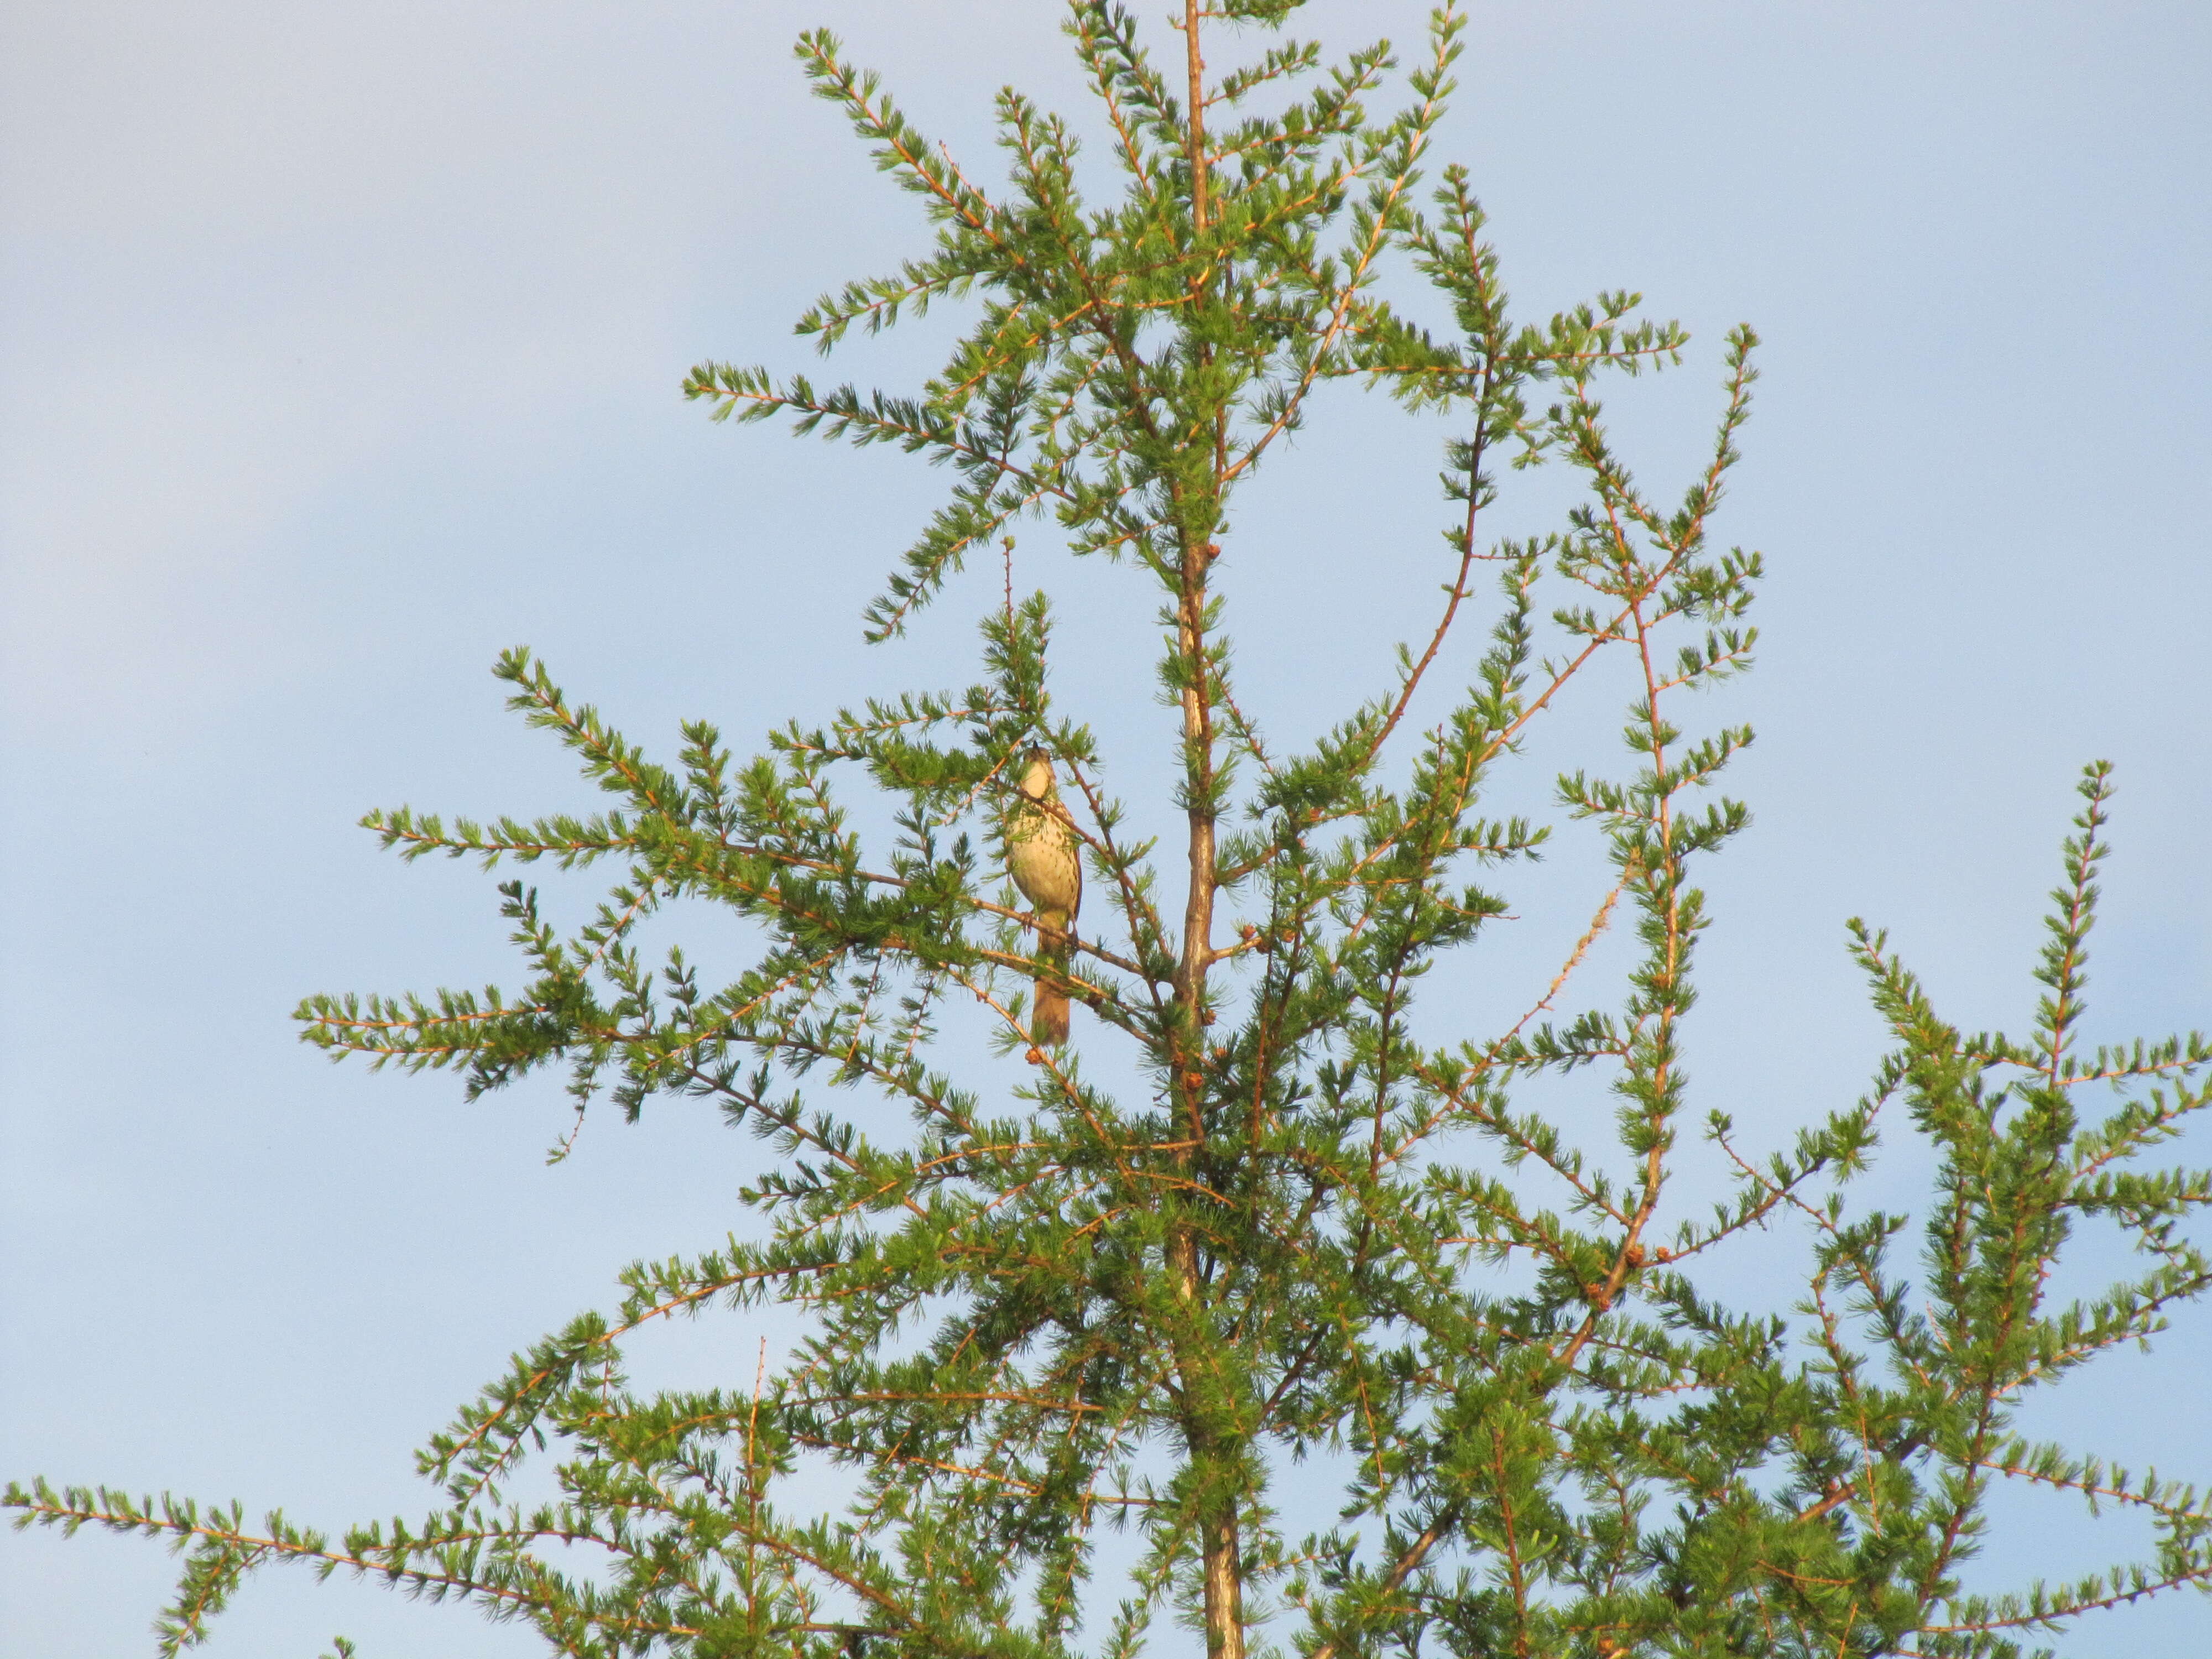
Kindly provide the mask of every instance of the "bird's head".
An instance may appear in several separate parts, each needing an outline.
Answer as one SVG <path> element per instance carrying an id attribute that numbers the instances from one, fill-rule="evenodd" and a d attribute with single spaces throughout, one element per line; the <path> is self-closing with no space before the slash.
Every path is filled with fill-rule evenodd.
<path id="1" fill-rule="evenodd" d="M 1032 746 L 1024 754 L 1017 785 L 1018 791 L 1025 799 L 1040 802 L 1056 799 L 1054 772 L 1048 755 L 1042 747 Z"/>

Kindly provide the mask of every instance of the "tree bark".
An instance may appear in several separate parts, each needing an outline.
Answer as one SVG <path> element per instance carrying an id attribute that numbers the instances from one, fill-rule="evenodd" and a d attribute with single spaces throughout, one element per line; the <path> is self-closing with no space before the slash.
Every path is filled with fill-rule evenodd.
<path id="1" fill-rule="evenodd" d="M 1213 806 L 1213 722 L 1205 665 L 1207 572 L 1213 555 L 1212 503 L 1218 499 L 1218 477 L 1207 492 L 1203 524 L 1195 514 L 1186 514 L 1180 551 L 1177 641 L 1187 678 L 1181 698 L 1188 789 L 1188 890 L 1176 988 L 1171 1090 L 1181 1097 L 1185 1123 L 1183 1163 L 1196 1164 L 1207 1132 L 1204 1110 L 1203 1004 L 1207 971 L 1212 961 L 1212 928 L 1217 884 L 1216 824 Z M 1244 1659 L 1239 1534 L 1233 1471 L 1238 1461 L 1214 1422 L 1223 1378 L 1198 1376 L 1186 1362 L 1183 1393 L 1191 1413 L 1184 1426 L 1186 1446 L 1201 1480 L 1200 1534 L 1206 1644 L 1209 1659 Z M 1200 0 L 1184 0 L 1188 108 L 1188 143 L 1194 238 L 1204 236 L 1211 219 Z M 1192 1320 L 1206 1319 L 1195 1243 L 1188 1229 L 1176 1229 L 1167 1249 L 1179 1300 Z M 1210 1356 L 1186 1357 L 1210 1369 Z M 1203 287 L 1194 287 L 1193 301 L 1203 299 Z"/>

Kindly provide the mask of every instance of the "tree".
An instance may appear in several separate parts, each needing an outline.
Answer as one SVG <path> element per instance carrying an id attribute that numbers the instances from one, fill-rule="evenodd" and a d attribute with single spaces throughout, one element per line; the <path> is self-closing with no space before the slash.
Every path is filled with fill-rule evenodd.
<path id="1" fill-rule="evenodd" d="M 673 769 L 654 763 L 518 650 L 497 671 L 617 804 L 598 817 L 448 823 L 401 808 L 368 821 L 400 852 L 619 869 L 595 921 L 563 938 L 519 880 L 500 890 L 532 977 L 521 992 L 307 1000 L 304 1035 L 338 1056 L 463 1073 L 472 1096 L 562 1063 L 580 1112 L 603 1096 L 633 1118 L 659 1094 L 708 1099 L 774 1150 L 748 1194 L 762 1227 L 690 1260 L 632 1267 L 613 1316 L 587 1315 L 520 1357 L 422 1455 L 442 1498 L 420 1524 L 321 1534 L 112 1491 L 10 1486 L 19 1522 L 148 1531 L 189 1551 L 163 1650 L 195 1642 L 247 1571 L 286 1558 L 475 1601 L 571 1653 L 1134 1655 L 1164 1614 L 1194 1626 L 1216 1659 L 1270 1647 L 1316 1659 L 1442 1645 L 1464 1655 L 2007 1653 L 2081 1611 L 2212 1578 L 2212 1515 L 2196 1494 L 2017 1434 L 2019 1402 L 2203 1291 L 2212 1267 L 2183 1231 L 2212 1176 L 2142 1166 L 2212 1095 L 2203 1037 L 2082 1053 L 2076 1041 L 2111 778 L 2087 770 L 2027 1037 L 1956 1031 L 1870 927 L 1852 940 L 1896 1045 L 1863 1100 L 1765 1153 L 1705 1118 L 1734 1189 L 1710 1216 L 1674 1198 L 1690 1105 L 1683 1036 L 1705 912 L 1695 872 L 1747 819 L 1713 787 L 1748 730 L 1685 733 L 1674 710 L 1749 665 L 1755 556 L 1710 540 L 1753 385 L 1751 331 L 1732 334 L 1711 459 L 1670 511 L 1637 485 L 1608 440 L 1600 382 L 1680 362 L 1687 337 L 1616 292 L 1535 325 L 1513 324 L 1467 174 L 1420 185 L 1462 26 L 1440 11 L 1395 114 L 1369 114 L 1395 64 L 1379 45 L 1327 69 L 1311 47 L 1273 43 L 1209 81 L 1209 26 L 1282 24 L 1293 0 L 1187 1 L 1172 70 L 1148 57 L 1126 11 L 1075 0 L 1067 30 L 1096 92 L 1119 198 L 1086 207 L 1073 127 L 1008 91 L 996 111 L 1011 179 L 994 198 L 925 139 L 825 33 L 801 39 L 805 69 L 939 227 L 932 254 L 824 299 L 799 325 L 823 346 L 975 295 L 975 324 L 916 398 L 708 364 L 686 387 L 714 412 L 928 455 L 956 482 L 869 617 L 884 639 L 1034 517 L 1158 589 L 1179 842 L 1158 860 L 1089 726 L 1052 702 L 1050 605 L 991 585 L 976 683 L 785 726 L 749 762 L 695 723 Z M 1267 567 L 1234 532 L 1231 501 L 1340 380 L 1451 422 L 1443 601 L 1389 685 L 1304 752 L 1272 746 L 1237 695 L 1224 602 Z M 1559 809 L 1603 830 L 1612 876 L 1582 941 L 1504 1029 L 1433 1041 L 1416 1003 L 1480 949 L 1546 825 L 1480 815 L 1494 781 L 1594 663 L 1619 660 L 1634 682 L 1626 772 L 1562 777 Z M 1982 1595 L 1965 1579 L 2000 1480 L 2052 1486 L 2152 1519 L 2147 1559 L 2066 1584 Z M 779 1302 L 807 1313 L 812 1334 L 775 1369 L 715 1390 L 640 1393 L 622 1375 L 623 1340 L 653 1319 Z M 1897 1263 L 1908 1218 L 1845 1201 L 1898 1107 L 1933 1162 L 1918 1286 Z M 677 898 L 725 903 L 758 930 L 754 965 L 714 989 L 678 951 L 649 963 L 637 930 Z M 1787 1226 L 1810 1241 L 1804 1300 L 1792 1310 L 1729 1304 L 1705 1271 L 1717 1246 Z M 1500 471 L 1548 465 L 1578 474 L 1583 500 L 1549 536 L 1489 540 Z M 2137 1274 L 2069 1303 L 2051 1290 L 2079 1222 L 2110 1222 L 2145 1258 Z M 1079 842 L 1091 878 L 1079 911 L 1009 868 L 1043 834 Z M 1593 943 L 1630 918 L 1641 953 L 1610 1006 L 1583 989 Z M 939 1061 L 981 1024 L 1019 1086 L 963 1083 Z M 1609 1143 L 1571 1139 L 1551 1082 L 1599 1091 L 1614 1105 Z M 820 1512 L 793 1479 L 830 1463 L 849 1477 L 842 1511 Z M 557 1439 L 559 1497 L 509 1495 Z M 893 814 L 873 846 L 847 804 L 849 779 Z M 2084 1125 L 2088 1085 L 2116 1085 L 2118 1105 Z"/>

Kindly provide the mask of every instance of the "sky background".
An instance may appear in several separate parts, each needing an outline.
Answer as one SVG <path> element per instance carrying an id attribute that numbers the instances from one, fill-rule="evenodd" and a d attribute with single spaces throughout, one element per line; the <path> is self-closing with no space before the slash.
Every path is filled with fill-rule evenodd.
<path id="1" fill-rule="evenodd" d="M 371 805 L 522 815 L 590 804 L 557 749 L 501 712 L 491 660 L 526 641 L 571 690 L 665 753 L 682 717 L 714 717 L 737 744 L 872 690 L 966 683 L 984 569 L 898 646 L 863 648 L 858 613 L 928 511 L 939 480 L 916 460 L 711 426 L 677 386 L 702 357 L 813 368 L 788 324 L 819 291 L 921 250 L 923 224 L 792 65 L 791 38 L 827 22 L 929 131 L 988 176 L 987 100 L 1003 82 L 1079 105 L 1049 3 L 141 3 L 16 0 L 0 12 L 0 1474 L 174 1490 L 327 1526 L 428 1506 L 408 1454 L 520 1346 L 597 1304 L 623 1264 L 718 1241 L 758 1148 L 682 1105 L 592 1122 L 566 1164 L 541 1164 L 567 1113 L 552 1085 L 463 1107 L 457 1083 L 334 1069 L 296 1042 L 289 1012 L 304 992 L 516 981 L 486 875 L 391 860 L 354 822 Z M 1625 285 L 1697 334 L 1684 370 L 1609 393 L 1633 463 L 1671 497 L 1706 441 L 1727 325 L 1757 324 L 1765 377 L 1721 537 L 1765 552 L 1760 669 L 1710 709 L 1761 732 L 1733 781 L 1757 823 L 1710 881 L 1717 917 L 1691 1056 L 1705 1095 L 1772 1143 L 1858 1093 L 1882 1046 L 1840 944 L 1847 915 L 1883 922 L 1957 1024 L 2027 1026 L 2040 907 L 2084 760 L 2112 757 L 2122 784 L 2091 994 L 2099 1039 L 2212 1025 L 2208 530 L 2212 9 L 2176 3 L 1480 3 L 1438 157 L 1468 162 L 1523 316 Z M 1347 389 L 1258 486 L 1222 570 L 1260 717 L 1295 742 L 1378 685 L 1441 579 L 1436 441 Z M 173 1564 L 144 1540 L 0 1536 L 0 1650 L 60 1659 L 143 1652 Z M 2191 1311 L 2154 1355 L 2111 1358 L 2033 1425 L 2178 1477 L 2212 1477 L 2212 1314 Z M 1062 693 L 1122 752 L 1133 793 L 1157 767 L 1167 716 L 1127 690 L 1152 604 L 1116 570 L 1067 566 L 1042 526 L 1024 534 L 1016 579 L 1062 593 Z M 241 1594 L 214 1651 L 303 1659 L 342 1630 L 371 1658 L 534 1653 L 528 1632 L 275 1571 Z M 2191 1651 L 2212 1605 L 2183 1598 L 2079 1628 L 2069 1656 Z M 1606 762 L 1620 700 L 1602 687 L 1564 714 L 1513 788 L 1538 807 L 1557 769 Z M 1595 872 L 1564 855 L 1523 893 L 1530 970 L 1587 916 Z M 2053 1510 L 2021 1509 L 2006 1563 L 2077 1572 L 2125 1553 Z M 1418 46 L 1419 8 L 1316 3 L 1310 32 Z M 755 1334 L 729 1322 L 640 1368 L 750 1376 Z M 845 354 L 854 378 L 913 385 L 944 335 Z M 1539 483 L 1501 508 L 1500 527 L 1536 526 L 1558 500 Z M 561 915 L 591 896 L 544 875 Z"/>

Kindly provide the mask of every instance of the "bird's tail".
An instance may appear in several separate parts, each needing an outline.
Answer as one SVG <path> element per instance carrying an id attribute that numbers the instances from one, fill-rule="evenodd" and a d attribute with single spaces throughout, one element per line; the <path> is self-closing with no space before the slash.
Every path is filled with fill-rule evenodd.
<path id="1" fill-rule="evenodd" d="M 1040 971 L 1035 977 L 1031 1041 L 1039 1047 L 1064 1044 L 1069 1036 L 1070 1004 L 1065 988 L 1069 951 L 1065 942 L 1046 939 L 1039 946 Z M 1037 918 L 1043 927 L 1068 930 L 1071 920 L 1062 912 L 1044 910 Z"/>

